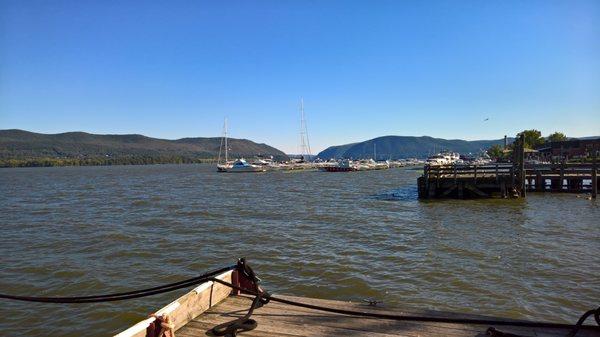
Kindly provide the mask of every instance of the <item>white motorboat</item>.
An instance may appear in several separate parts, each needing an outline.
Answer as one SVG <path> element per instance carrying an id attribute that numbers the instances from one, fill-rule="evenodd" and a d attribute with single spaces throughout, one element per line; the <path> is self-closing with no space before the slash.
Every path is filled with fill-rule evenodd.
<path id="1" fill-rule="evenodd" d="M 243 158 L 239 158 L 234 161 L 233 164 L 221 167 L 218 166 L 218 170 L 221 172 L 235 173 L 256 172 L 264 172 L 268 169 L 261 165 L 256 165 L 250 164 Z"/>
<path id="2" fill-rule="evenodd" d="M 454 152 L 444 151 L 429 157 L 426 162 L 426 164 L 435 166 L 438 165 L 448 165 L 452 164 L 456 162 L 460 159 L 460 154 Z"/>

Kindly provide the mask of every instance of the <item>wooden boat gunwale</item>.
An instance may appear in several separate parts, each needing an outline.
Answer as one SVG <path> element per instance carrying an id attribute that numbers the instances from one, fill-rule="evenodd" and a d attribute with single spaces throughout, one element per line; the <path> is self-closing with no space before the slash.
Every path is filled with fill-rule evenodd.
<path id="1" fill-rule="evenodd" d="M 163 315 L 169 315 L 177 330 L 184 326 L 189 322 L 225 299 L 230 295 L 232 291 L 230 287 L 212 281 L 208 281 L 201 284 L 154 313 L 158 316 Z M 146 337 L 146 330 L 150 324 L 157 319 L 154 317 L 150 317 L 137 323 L 112 337 Z M 234 269 L 232 269 L 216 276 L 216 278 L 232 284 Z"/>

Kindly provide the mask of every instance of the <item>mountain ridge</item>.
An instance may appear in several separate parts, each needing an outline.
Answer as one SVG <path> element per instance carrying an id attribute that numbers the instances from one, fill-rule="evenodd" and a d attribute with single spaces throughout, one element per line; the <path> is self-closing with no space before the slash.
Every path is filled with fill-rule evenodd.
<path id="1" fill-rule="evenodd" d="M 375 151 L 378 159 L 424 158 L 433 153 L 443 150 L 448 150 L 463 153 L 476 153 L 487 149 L 493 145 L 502 145 L 505 139 L 485 140 L 476 140 L 470 141 L 458 139 L 450 139 L 436 138 L 428 136 L 401 136 L 389 135 L 374 138 L 360 142 L 331 146 L 320 152 L 317 156 L 322 159 L 329 159 L 352 158 L 357 159 L 368 158 L 372 158 Z M 508 137 L 506 142 L 511 143 L 515 139 Z"/>
<path id="2" fill-rule="evenodd" d="M 64 160 L 70 165 L 94 165 L 164 163 L 194 162 L 211 160 L 217 158 L 221 144 L 221 137 L 189 137 L 171 140 L 150 137 L 139 134 L 95 134 L 78 131 L 53 134 L 38 133 L 17 129 L 0 130 L 0 160 L 18 162 L 29 161 L 34 163 L 30 166 L 54 166 L 52 165 L 36 165 L 35 162 L 43 159 L 50 162 Z M 245 139 L 230 138 L 228 141 L 231 157 L 251 157 L 256 155 L 271 156 L 278 160 L 288 160 L 287 154 L 273 147 L 263 143 L 258 143 Z"/>

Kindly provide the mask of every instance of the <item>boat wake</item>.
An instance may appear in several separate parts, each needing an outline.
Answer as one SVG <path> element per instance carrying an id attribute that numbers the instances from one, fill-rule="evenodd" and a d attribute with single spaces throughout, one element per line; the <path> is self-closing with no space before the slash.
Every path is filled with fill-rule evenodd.
<path id="1" fill-rule="evenodd" d="M 412 201 L 418 199 L 418 189 L 414 186 L 410 186 L 404 187 L 387 191 L 382 192 L 378 194 L 372 195 L 371 197 L 378 200 L 397 201 Z"/>

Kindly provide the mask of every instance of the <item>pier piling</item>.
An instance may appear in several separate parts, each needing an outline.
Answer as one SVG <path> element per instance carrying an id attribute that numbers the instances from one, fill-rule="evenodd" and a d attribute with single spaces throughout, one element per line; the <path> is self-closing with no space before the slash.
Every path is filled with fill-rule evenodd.
<path id="1" fill-rule="evenodd" d="M 597 169 L 597 153 L 595 153 L 594 156 L 592 168 L 592 173 L 591 180 L 592 190 L 591 195 L 594 200 L 597 196 L 598 188 Z"/>

